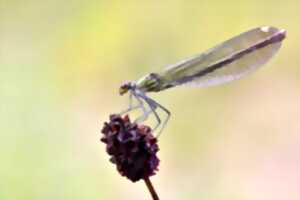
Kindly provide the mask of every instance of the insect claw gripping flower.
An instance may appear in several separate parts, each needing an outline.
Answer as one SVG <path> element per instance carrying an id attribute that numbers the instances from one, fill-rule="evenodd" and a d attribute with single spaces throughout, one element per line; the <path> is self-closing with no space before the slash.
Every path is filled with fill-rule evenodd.
<path id="1" fill-rule="evenodd" d="M 159 160 L 156 154 L 159 149 L 157 144 L 157 140 L 152 134 L 151 128 L 145 125 L 140 125 L 136 123 L 131 123 L 128 115 L 123 117 L 115 114 L 110 116 L 110 121 L 104 123 L 104 126 L 102 130 L 103 136 L 101 139 L 102 142 L 106 144 L 106 149 L 107 153 L 111 156 L 110 161 L 116 165 L 117 169 L 121 175 L 126 177 L 133 182 L 135 182 L 141 179 L 147 179 L 151 176 L 158 170 Z"/>

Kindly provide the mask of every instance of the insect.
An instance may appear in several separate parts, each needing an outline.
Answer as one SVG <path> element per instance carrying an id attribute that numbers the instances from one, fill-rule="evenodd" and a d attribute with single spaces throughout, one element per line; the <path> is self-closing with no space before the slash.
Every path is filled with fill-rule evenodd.
<path id="1" fill-rule="evenodd" d="M 158 137 L 171 116 L 170 111 L 147 95 L 148 92 L 159 92 L 179 85 L 192 84 L 200 87 L 204 87 L 217 85 L 238 79 L 248 74 L 264 64 L 279 50 L 282 41 L 286 36 L 286 30 L 273 27 L 265 26 L 247 31 L 212 48 L 203 53 L 181 61 L 170 66 L 158 73 L 150 73 L 134 82 L 126 82 L 121 85 L 119 90 L 120 96 L 129 92 L 130 101 L 129 106 L 122 114 L 141 108 L 143 111 L 143 115 L 137 118 L 135 122 L 141 122 L 146 120 L 150 114 L 154 114 L 157 124 L 153 130 L 156 130 L 161 124 L 161 127 L 157 135 Z M 162 121 L 156 109 L 160 109 L 167 114 L 167 117 Z M 133 98 L 137 99 L 138 105 L 133 106 Z"/>

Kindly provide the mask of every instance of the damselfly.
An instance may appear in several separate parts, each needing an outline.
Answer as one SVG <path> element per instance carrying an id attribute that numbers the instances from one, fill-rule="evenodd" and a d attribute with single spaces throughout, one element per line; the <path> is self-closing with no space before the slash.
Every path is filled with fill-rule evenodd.
<path id="1" fill-rule="evenodd" d="M 158 136 L 164 128 L 170 117 L 170 111 L 146 95 L 149 92 L 157 92 L 180 85 L 191 84 L 202 87 L 217 85 L 241 78 L 264 64 L 278 51 L 281 45 L 281 41 L 286 37 L 286 30 L 273 27 L 264 26 L 266 27 L 259 27 L 243 33 L 214 47 L 203 53 L 181 61 L 173 65 L 169 66 L 164 70 L 158 73 L 151 73 L 139 79 L 135 82 L 127 82 L 121 85 L 119 92 L 122 95 L 128 92 L 130 93 L 130 102 L 128 108 L 120 114 L 123 114 L 139 108 L 143 110 L 143 115 L 137 118 L 136 122 L 141 122 L 147 119 L 150 114 L 154 114 L 157 124 L 153 130 L 156 130 L 161 124 L 161 127 L 157 135 Z M 167 114 L 166 119 L 162 122 L 157 111 L 158 108 Z M 132 102 L 133 97 L 137 100 L 138 105 L 134 106 Z M 149 106 L 147 109 L 145 105 Z"/>

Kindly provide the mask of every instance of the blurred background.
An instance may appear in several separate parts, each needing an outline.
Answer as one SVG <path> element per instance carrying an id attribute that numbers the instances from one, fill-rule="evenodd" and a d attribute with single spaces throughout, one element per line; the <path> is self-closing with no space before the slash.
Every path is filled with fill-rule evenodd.
<path id="1" fill-rule="evenodd" d="M 36 1 L 0 0 L 0 159 L 0 200 L 22 199 L 27 200 L 62 200 L 151 199 L 147 189 L 142 181 L 134 184 L 120 176 L 108 159 L 104 144 L 99 141 L 103 122 L 108 120 L 109 114 L 121 111 L 128 105 L 128 96 L 118 96 L 118 87 L 124 80 L 135 80 L 149 72 L 158 71 L 165 66 L 201 52 L 229 38 L 254 27 L 268 25 L 286 29 L 287 37 L 280 51 L 267 65 L 244 79 L 220 86 L 203 89 L 180 87 L 156 94 L 150 94 L 153 98 L 171 110 L 172 118 L 160 138 L 160 172 L 151 179 L 161 199 L 184 200 L 200 199 L 205 200 L 267 200 L 300 200 L 300 121 L 300 58 L 299 54 L 300 18 L 298 0 L 276 1 L 267 0 L 189 1 L 180 0 L 170 1 L 88 1 L 78 0 L 64 1 L 52 0 Z"/>

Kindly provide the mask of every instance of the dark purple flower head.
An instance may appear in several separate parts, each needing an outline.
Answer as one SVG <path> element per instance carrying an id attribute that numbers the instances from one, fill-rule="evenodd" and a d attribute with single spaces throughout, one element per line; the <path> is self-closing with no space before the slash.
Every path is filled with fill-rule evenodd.
<path id="1" fill-rule="evenodd" d="M 118 170 L 122 176 L 125 176 L 132 181 L 135 182 L 146 177 L 154 175 L 157 170 L 159 164 L 159 160 L 156 154 L 159 149 L 157 143 L 157 139 L 152 135 L 150 127 L 143 125 L 139 125 L 135 123 L 131 123 L 128 115 L 122 117 L 119 115 L 111 115 L 109 123 L 105 122 L 102 130 L 103 136 L 100 140 L 106 144 L 106 149 L 107 153 L 111 156 L 110 161 L 116 165 Z"/>

